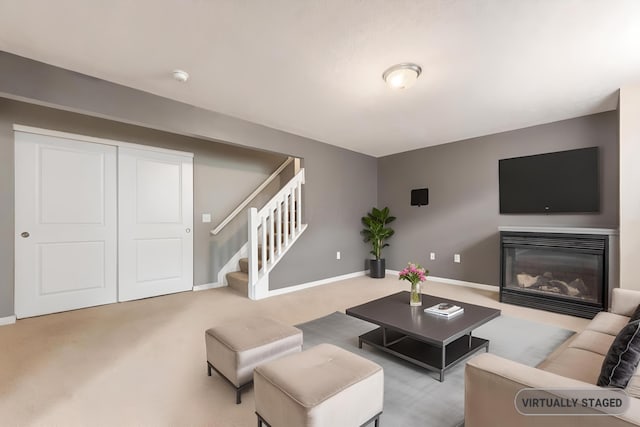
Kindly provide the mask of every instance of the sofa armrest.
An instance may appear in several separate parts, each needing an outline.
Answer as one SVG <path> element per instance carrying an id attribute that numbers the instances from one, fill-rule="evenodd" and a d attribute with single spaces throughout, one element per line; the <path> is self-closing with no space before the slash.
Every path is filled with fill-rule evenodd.
<path id="1" fill-rule="evenodd" d="M 547 427 L 577 425 L 588 427 L 605 426 L 629 426 L 640 425 L 640 403 L 638 399 L 630 398 L 630 409 L 622 416 L 523 416 L 516 410 L 514 401 L 518 391 L 524 388 L 578 388 L 593 387 L 593 385 L 522 364 L 487 353 L 475 357 L 467 362 L 465 369 L 465 427 L 495 427 L 504 426 Z"/>
<path id="2" fill-rule="evenodd" d="M 640 291 L 628 289 L 616 288 L 612 288 L 612 294 L 611 313 L 617 314 L 629 317 L 633 314 L 640 303 Z"/>

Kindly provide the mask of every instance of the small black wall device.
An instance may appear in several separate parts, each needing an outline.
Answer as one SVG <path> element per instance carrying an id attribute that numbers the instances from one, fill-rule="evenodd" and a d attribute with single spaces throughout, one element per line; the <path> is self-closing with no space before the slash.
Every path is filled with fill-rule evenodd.
<path id="1" fill-rule="evenodd" d="M 422 189 L 415 189 L 411 190 L 411 206 L 424 206 L 428 205 L 429 201 L 429 191 L 427 187 Z"/>

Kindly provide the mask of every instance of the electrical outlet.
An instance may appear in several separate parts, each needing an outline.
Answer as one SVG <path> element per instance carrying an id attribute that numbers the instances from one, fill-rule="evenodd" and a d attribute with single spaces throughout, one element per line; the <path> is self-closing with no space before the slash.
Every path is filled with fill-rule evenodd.
<path id="1" fill-rule="evenodd" d="M 205 223 L 210 223 L 211 221 L 211 214 L 207 213 L 203 213 L 202 216 L 202 222 Z"/>
<path id="2" fill-rule="evenodd" d="M 336 254 L 336 259 L 339 260 L 341 259 L 341 255 L 340 251 L 337 251 Z"/>
<path id="3" fill-rule="evenodd" d="M 460 263 L 461 261 L 460 254 L 454 254 L 454 263 Z"/>
<path id="4" fill-rule="evenodd" d="M 430 255 L 430 260 L 434 260 L 436 259 L 436 255 L 435 252 L 431 252 Z"/>

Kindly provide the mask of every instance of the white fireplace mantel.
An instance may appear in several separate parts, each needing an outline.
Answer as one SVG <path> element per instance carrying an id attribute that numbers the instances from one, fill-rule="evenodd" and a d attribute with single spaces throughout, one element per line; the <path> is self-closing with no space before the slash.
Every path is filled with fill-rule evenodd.
<path id="1" fill-rule="evenodd" d="M 555 233 L 580 234 L 591 234 L 615 236 L 619 235 L 619 230 L 610 228 L 590 228 L 568 227 L 556 227 L 534 226 L 499 226 L 498 231 L 519 232 Z"/>

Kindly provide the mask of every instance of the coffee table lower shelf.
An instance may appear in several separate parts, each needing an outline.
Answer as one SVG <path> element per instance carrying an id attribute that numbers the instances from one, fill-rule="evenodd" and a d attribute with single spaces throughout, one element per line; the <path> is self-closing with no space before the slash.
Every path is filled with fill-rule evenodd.
<path id="1" fill-rule="evenodd" d="M 439 373 L 440 381 L 444 381 L 444 372 L 449 369 L 467 357 L 483 348 L 488 352 L 489 340 L 473 336 L 469 333 L 443 346 L 433 344 L 418 340 L 387 328 L 380 327 L 371 331 L 359 336 L 359 349 L 365 343 L 371 346 L 429 370 Z"/>

